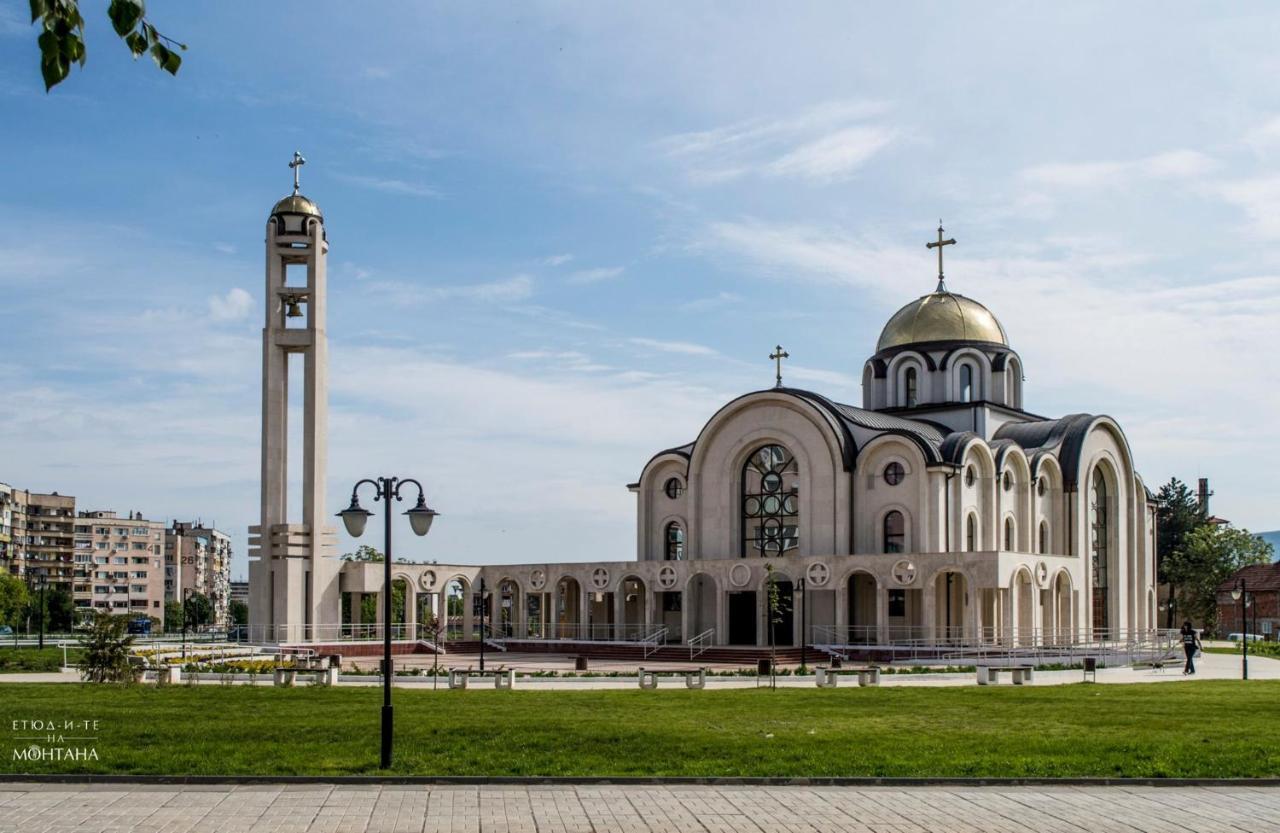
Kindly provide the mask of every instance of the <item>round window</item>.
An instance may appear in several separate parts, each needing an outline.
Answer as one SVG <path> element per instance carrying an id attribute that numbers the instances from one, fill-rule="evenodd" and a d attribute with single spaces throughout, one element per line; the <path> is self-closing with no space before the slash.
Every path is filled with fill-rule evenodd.
<path id="1" fill-rule="evenodd" d="M 678 498 L 683 493 L 683 485 L 678 478 L 672 477 L 667 480 L 664 485 L 664 491 L 667 497 L 674 499 Z"/>
<path id="2" fill-rule="evenodd" d="M 1014 483 L 1012 472 L 1006 470 L 1003 475 L 1003 479 L 1002 481 L 1004 490 L 1008 491 L 1012 490 Z"/>
<path id="3" fill-rule="evenodd" d="M 966 468 L 965 481 L 966 486 L 972 487 L 976 481 L 976 470 L 972 465 Z"/>
<path id="4" fill-rule="evenodd" d="M 1045 478 L 1040 478 L 1037 483 L 1037 494 L 1040 496 L 1044 496 L 1047 490 Z"/>
<path id="5" fill-rule="evenodd" d="M 899 462 L 894 461 L 889 463 L 885 468 L 883 476 L 886 483 L 891 486 L 899 484 L 904 478 L 905 473 L 904 468 Z"/>
<path id="6" fill-rule="evenodd" d="M 765 492 L 773 493 L 779 491 L 782 486 L 782 479 L 781 475 L 775 472 L 767 472 L 762 479 L 762 485 Z"/>

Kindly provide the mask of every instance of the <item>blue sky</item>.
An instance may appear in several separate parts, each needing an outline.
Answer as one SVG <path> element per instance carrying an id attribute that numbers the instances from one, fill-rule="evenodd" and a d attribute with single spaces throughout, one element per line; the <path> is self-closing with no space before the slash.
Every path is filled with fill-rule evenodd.
<path id="1" fill-rule="evenodd" d="M 0 424 L 0 481 L 75 494 L 82 508 L 140 509 L 149 517 L 205 517 L 236 536 L 238 575 L 244 572 L 244 529 L 256 516 L 263 224 L 272 203 L 290 189 L 287 161 L 296 147 L 308 157 L 302 189 L 324 208 L 330 240 L 331 504 L 336 512 L 355 478 L 384 472 L 422 478 L 443 518 L 424 541 L 402 532 L 398 555 L 464 561 L 627 559 L 634 556 L 634 498 L 624 488 L 654 451 L 690 440 L 722 401 L 773 382 L 768 352 L 779 341 L 792 353 L 787 380 L 858 405 L 860 368 L 891 312 L 934 286 L 935 261 L 924 248 L 940 216 L 961 244 L 948 251 L 948 286 L 985 302 L 1001 319 L 1026 366 L 1026 405 L 1037 413 L 1106 412 L 1122 421 L 1148 484 L 1211 476 L 1217 513 L 1257 530 L 1280 527 L 1274 352 L 1280 312 L 1280 66 L 1273 44 L 1280 13 L 1264 4 L 894 4 L 530 4 L 148 3 L 153 22 L 191 47 L 177 79 L 131 59 L 106 25 L 105 2 L 87 1 L 89 65 L 46 96 L 24 1 L 0 0 Z"/>

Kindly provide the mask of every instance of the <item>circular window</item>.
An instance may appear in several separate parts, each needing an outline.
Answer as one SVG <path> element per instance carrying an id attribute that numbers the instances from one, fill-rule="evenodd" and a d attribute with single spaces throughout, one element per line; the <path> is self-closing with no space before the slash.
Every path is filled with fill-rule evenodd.
<path id="1" fill-rule="evenodd" d="M 1042 478 L 1040 478 L 1037 483 L 1037 494 L 1040 496 L 1044 496 L 1047 489 L 1045 480 Z"/>
<path id="2" fill-rule="evenodd" d="M 972 465 L 966 468 L 965 477 L 965 485 L 971 487 L 976 483 L 976 470 Z"/>
<path id="3" fill-rule="evenodd" d="M 744 505 L 745 511 L 748 517 L 755 517 L 760 514 L 761 504 L 759 498 L 751 497 L 746 500 Z"/>
<path id="4" fill-rule="evenodd" d="M 885 468 L 883 476 L 886 483 L 891 486 L 897 486 L 904 478 L 905 474 L 904 467 L 898 462 L 890 462 Z"/>
<path id="5" fill-rule="evenodd" d="M 782 479 L 781 475 L 775 472 L 769 472 L 762 477 L 762 484 L 764 491 L 772 493 L 779 491 L 782 485 Z"/>
<path id="6" fill-rule="evenodd" d="M 667 480 L 664 485 L 664 491 L 667 497 L 674 499 L 678 498 L 683 493 L 683 485 L 678 478 L 672 477 Z"/>
<path id="7" fill-rule="evenodd" d="M 1014 485 L 1014 481 L 1012 473 L 1006 470 L 1003 475 L 1002 481 L 1003 487 L 1005 491 L 1011 491 Z"/>

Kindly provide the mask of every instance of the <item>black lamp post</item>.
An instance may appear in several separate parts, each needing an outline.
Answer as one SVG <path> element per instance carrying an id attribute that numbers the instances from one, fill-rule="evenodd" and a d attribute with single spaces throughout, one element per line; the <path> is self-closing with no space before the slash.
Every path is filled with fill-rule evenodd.
<path id="1" fill-rule="evenodd" d="M 43 651 L 46 625 L 47 609 L 46 593 L 47 583 L 47 575 L 42 573 L 37 576 L 37 580 L 40 593 L 40 624 L 38 648 Z"/>
<path id="2" fill-rule="evenodd" d="M 486 627 L 486 611 L 488 604 L 488 595 L 486 591 L 485 579 L 481 576 L 479 586 L 479 596 L 481 604 L 480 617 L 480 640 L 479 669 L 482 673 L 485 669 L 485 649 Z"/>
<path id="3" fill-rule="evenodd" d="M 385 502 L 384 551 L 384 653 L 382 666 L 384 694 L 381 716 L 381 768 L 386 769 L 391 766 L 392 756 L 393 713 L 391 695 L 393 670 L 392 659 L 392 561 L 391 500 L 401 501 L 400 488 L 407 483 L 411 483 L 418 488 L 419 494 L 416 505 L 405 513 L 409 518 L 412 531 L 419 536 L 426 536 L 437 512 L 427 507 L 422 486 L 417 480 L 392 477 L 380 477 L 376 481 L 363 478 L 354 485 L 350 506 L 338 514 L 342 519 L 347 532 L 355 539 L 361 536 L 372 513 L 362 508 L 358 501 L 358 489 L 365 483 L 375 486 L 374 500 Z"/>
<path id="4" fill-rule="evenodd" d="M 1244 600 L 1247 595 L 1247 586 L 1244 578 L 1240 577 L 1236 580 L 1236 585 L 1231 592 L 1231 596 L 1240 606 L 1240 619 L 1242 634 L 1242 679 L 1248 680 L 1248 628 L 1244 608 Z"/>
<path id="5" fill-rule="evenodd" d="M 800 667 L 803 669 L 807 668 L 807 641 L 809 636 L 809 632 L 807 614 L 807 603 L 806 578 L 802 576 L 797 581 L 798 590 L 800 590 L 802 635 L 801 644 L 801 660 Z"/>
<path id="6" fill-rule="evenodd" d="M 188 604 L 188 600 L 193 588 L 186 587 L 182 589 L 182 656 L 184 663 L 187 655 L 187 633 L 189 621 Z"/>

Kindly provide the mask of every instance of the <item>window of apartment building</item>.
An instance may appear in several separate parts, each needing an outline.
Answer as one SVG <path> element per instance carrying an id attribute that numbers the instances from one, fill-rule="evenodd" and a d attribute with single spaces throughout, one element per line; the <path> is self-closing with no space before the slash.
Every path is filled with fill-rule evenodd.
<path id="1" fill-rule="evenodd" d="M 134 542 L 132 546 L 134 550 L 142 551 L 146 551 L 148 549 L 148 545 L 143 542 Z"/>
<path id="2" fill-rule="evenodd" d="M 105 536 L 110 534 L 110 529 L 106 527 L 98 527 L 94 529 L 94 534 L 98 535 Z"/>
<path id="3" fill-rule="evenodd" d="M 76 525 L 73 530 L 78 534 L 89 534 L 91 530 L 91 527 L 87 525 Z"/>
<path id="4" fill-rule="evenodd" d="M 91 563 L 92 559 L 88 554 L 76 554 L 74 557 L 75 563 L 85 563 L 83 564 Z"/>
<path id="5" fill-rule="evenodd" d="M 118 536 L 124 537 L 128 535 L 128 528 L 115 528 L 114 533 Z"/>
<path id="6" fill-rule="evenodd" d="M 133 534 L 137 536 L 143 536 L 147 535 L 148 531 L 147 527 L 135 527 L 133 530 Z"/>
<path id="7" fill-rule="evenodd" d="M 131 573 L 131 577 L 135 579 L 146 579 L 149 574 L 145 571 L 135 571 Z"/>
<path id="8" fill-rule="evenodd" d="M 106 542 L 98 542 L 95 546 L 96 549 L 101 550 L 106 550 L 109 548 L 109 544 Z"/>
<path id="9" fill-rule="evenodd" d="M 96 594 L 106 594 L 110 592 L 110 588 L 106 586 L 99 585 L 95 585 L 92 591 Z"/>
<path id="10" fill-rule="evenodd" d="M 130 586 L 131 592 L 136 593 L 147 593 L 147 585 L 142 585 L 135 584 Z"/>
<path id="11" fill-rule="evenodd" d="M 111 558 L 111 563 L 117 565 L 122 565 L 128 563 L 128 559 L 120 556 L 116 556 Z"/>

